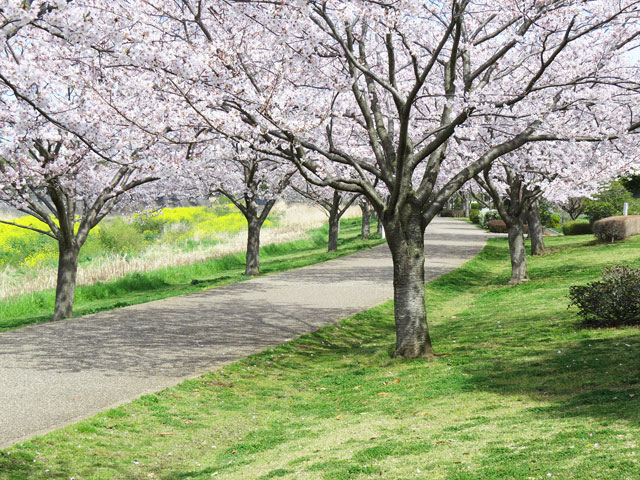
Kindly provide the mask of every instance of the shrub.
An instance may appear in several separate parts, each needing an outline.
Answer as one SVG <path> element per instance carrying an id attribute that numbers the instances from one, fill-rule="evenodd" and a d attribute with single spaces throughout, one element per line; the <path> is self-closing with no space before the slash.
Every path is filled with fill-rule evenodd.
<path id="1" fill-rule="evenodd" d="M 144 214 L 134 215 L 132 225 L 149 240 L 157 238 L 162 232 L 167 221 L 165 218 L 151 213 L 146 213 Z"/>
<path id="2" fill-rule="evenodd" d="M 500 216 L 497 210 L 485 208 L 480 210 L 479 215 L 479 224 L 484 228 L 488 228 L 488 222 L 492 220 L 499 220 Z"/>
<path id="3" fill-rule="evenodd" d="M 612 327 L 624 325 L 640 325 L 640 269 L 622 265 L 618 265 L 606 268 L 602 271 L 602 281 L 593 282 L 583 286 L 571 286 L 569 296 L 571 302 L 569 306 L 577 306 L 584 325 L 596 327 Z"/>
<path id="4" fill-rule="evenodd" d="M 441 217 L 449 217 L 460 218 L 464 217 L 464 212 L 463 210 L 451 209 L 443 209 L 440 214 Z"/>
<path id="5" fill-rule="evenodd" d="M 570 221 L 565 223 L 562 228 L 564 235 L 575 235 L 592 234 L 592 226 L 590 222 L 586 221 L 579 221 Z"/>
<path id="6" fill-rule="evenodd" d="M 491 232 L 496 233 L 507 233 L 507 228 L 506 223 L 502 220 L 492 220 L 488 222 L 488 228 Z M 528 235 L 528 226 L 526 223 L 523 227 L 523 232 Z"/>
<path id="7" fill-rule="evenodd" d="M 543 224 L 547 227 L 555 229 L 560 227 L 562 223 L 562 220 L 559 214 L 552 214 L 549 219 L 547 223 Z"/>
<path id="8" fill-rule="evenodd" d="M 640 234 L 640 215 L 632 215 L 628 216 L 618 216 L 610 217 L 599 220 L 593 224 L 593 234 L 601 241 L 611 241 L 622 240 L 631 236 Z"/>
<path id="9" fill-rule="evenodd" d="M 469 218 L 471 222 L 475 224 L 479 224 L 479 210 L 477 209 L 471 209 L 470 211 Z"/>
<path id="10" fill-rule="evenodd" d="M 490 231 L 494 233 L 507 233 L 507 228 L 505 222 L 501 220 L 490 220 L 487 225 L 489 230 Z"/>
<path id="11" fill-rule="evenodd" d="M 115 254 L 127 254 L 136 253 L 142 250 L 145 245 L 144 238 L 133 225 L 120 218 L 114 218 L 113 220 L 104 223 L 102 227 L 98 232 L 98 237 L 100 242 L 106 251 Z"/>
<path id="12" fill-rule="evenodd" d="M 479 210 L 483 207 L 482 206 L 480 203 L 476 202 L 471 202 L 470 207 L 473 210 Z"/>

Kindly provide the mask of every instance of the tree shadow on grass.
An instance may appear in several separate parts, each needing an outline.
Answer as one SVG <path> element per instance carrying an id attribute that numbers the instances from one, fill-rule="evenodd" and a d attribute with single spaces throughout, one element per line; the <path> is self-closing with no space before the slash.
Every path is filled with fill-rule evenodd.
<path id="1" fill-rule="evenodd" d="M 467 389 L 478 389 L 506 396 L 518 396 L 525 395 L 546 405 L 532 408 L 533 412 L 545 417 L 588 417 L 601 421 L 622 420 L 636 425 L 640 425 L 640 373 L 637 368 L 640 363 L 640 332 L 636 327 L 623 330 L 623 334 L 617 337 L 578 339 L 563 343 L 560 349 L 551 345 L 529 348 L 515 358 L 493 358 L 472 366 L 464 367 L 469 374 Z"/>

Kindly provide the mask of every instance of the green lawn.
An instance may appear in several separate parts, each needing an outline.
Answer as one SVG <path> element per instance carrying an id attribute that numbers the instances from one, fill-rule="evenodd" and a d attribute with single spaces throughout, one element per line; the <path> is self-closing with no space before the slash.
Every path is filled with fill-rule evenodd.
<path id="1" fill-rule="evenodd" d="M 129 274 L 118 280 L 77 287 L 73 315 L 79 316 L 208 289 L 218 286 L 246 280 L 244 254 L 236 254 L 184 266 L 170 267 L 150 272 Z M 364 241 L 360 239 L 361 219 L 342 219 L 338 252 L 327 253 L 328 225 L 311 231 L 305 239 L 286 243 L 270 245 L 261 248 L 261 275 L 288 270 L 324 261 L 384 243 L 379 237 Z M 55 290 L 47 290 L 8 299 L 0 303 L 0 332 L 50 320 L 53 313 L 55 301 Z"/>
<path id="2" fill-rule="evenodd" d="M 552 253 L 530 260 L 531 282 L 515 287 L 504 286 L 510 275 L 506 239 L 492 239 L 477 259 L 427 285 L 429 314 L 435 348 L 444 356 L 430 361 L 390 360 L 394 339 L 392 305 L 388 303 L 284 345 L 120 407 L 0 453 L 0 478 L 5 479 L 253 479 L 547 479 L 638 479 L 640 473 L 640 329 L 592 330 L 578 329 L 575 311 L 567 309 L 569 285 L 596 280 L 602 267 L 619 261 L 640 266 L 640 237 L 615 245 L 594 245 L 589 236 L 547 239 Z"/>

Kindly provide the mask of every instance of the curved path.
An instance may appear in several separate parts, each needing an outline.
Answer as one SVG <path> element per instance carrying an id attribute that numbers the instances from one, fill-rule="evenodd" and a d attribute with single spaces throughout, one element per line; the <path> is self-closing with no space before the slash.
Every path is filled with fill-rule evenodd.
<path id="1" fill-rule="evenodd" d="M 283 342 L 371 307 L 392 298 L 392 265 L 388 247 L 379 247 L 312 266 L 259 278 L 194 294 L 166 299 L 54 323 L 39 325 L 0 334 L 0 448 L 5 448 L 19 441 L 60 427 L 150 392 L 159 390 L 222 365 Z M 427 280 L 454 269 L 477 254 L 484 246 L 487 236 L 483 231 L 461 221 L 437 218 L 426 231 Z"/>

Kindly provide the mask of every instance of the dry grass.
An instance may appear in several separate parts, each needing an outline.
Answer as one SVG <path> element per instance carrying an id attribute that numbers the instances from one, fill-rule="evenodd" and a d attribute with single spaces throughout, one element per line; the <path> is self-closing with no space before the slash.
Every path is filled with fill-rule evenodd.
<path id="1" fill-rule="evenodd" d="M 17 211 L 0 206 L 0 220 L 11 220 L 18 217 L 19 215 Z"/>
<path id="2" fill-rule="evenodd" d="M 123 277 L 130 273 L 151 271 L 170 266 L 186 265 L 245 251 L 247 233 L 245 229 L 237 234 L 222 236 L 217 239 L 220 243 L 183 252 L 176 245 L 155 245 L 135 257 L 114 255 L 97 258 L 89 264 L 79 266 L 77 285 L 89 285 Z M 271 215 L 280 217 L 278 223 L 275 227 L 264 229 L 261 235 L 261 245 L 278 244 L 304 238 L 309 230 L 320 227 L 328 218 L 322 209 L 304 204 L 287 204 L 279 202 Z M 50 267 L 41 267 L 26 273 L 21 273 L 13 267 L 7 266 L 0 273 L 0 299 L 47 289 L 55 288 L 57 271 Z M 352 218 L 361 215 L 358 207 L 351 207 L 343 218 Z M 0 211 L 1 215 L 9 213 Z"/>

